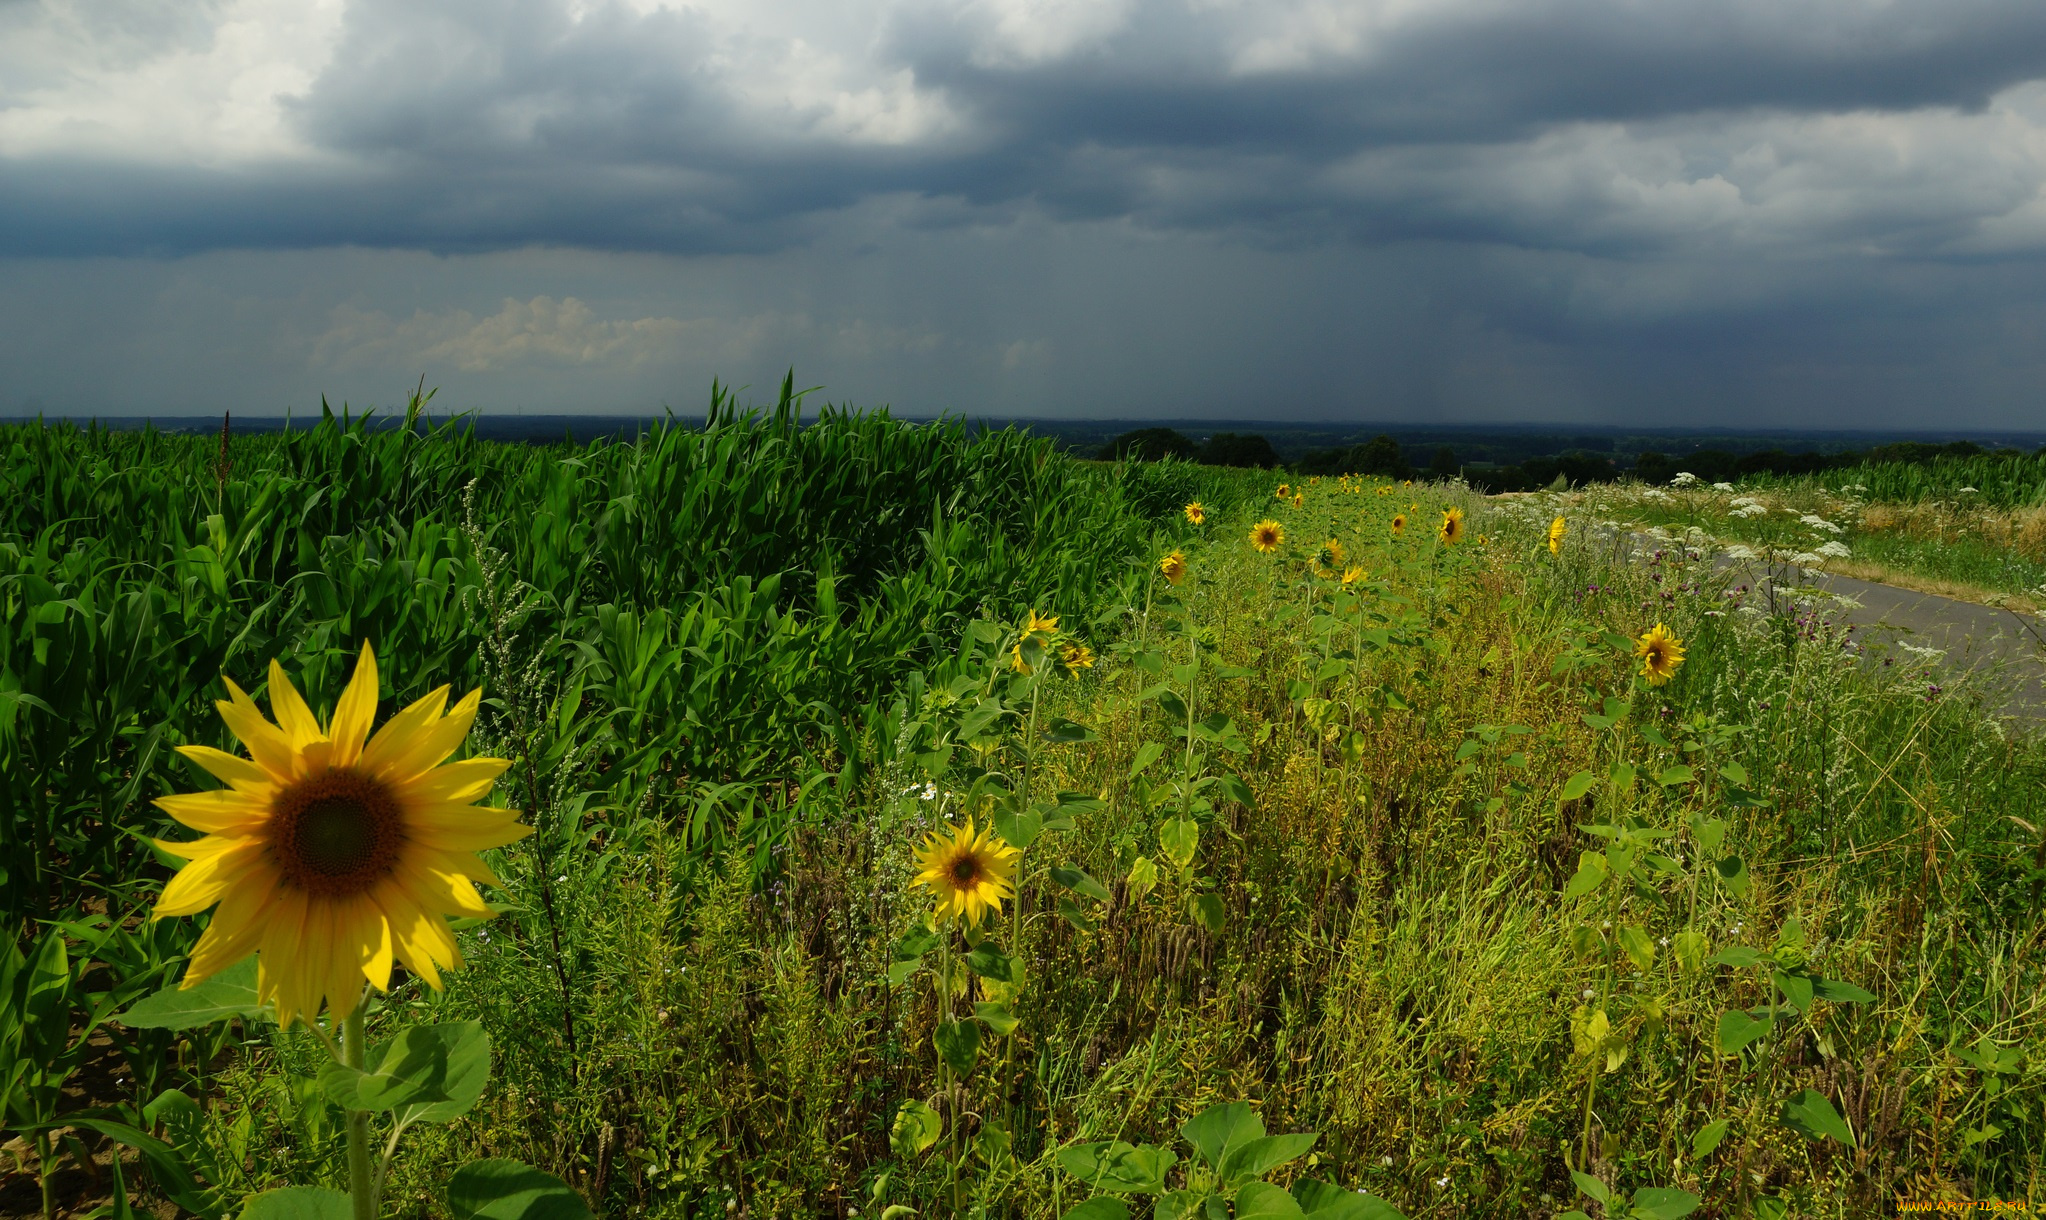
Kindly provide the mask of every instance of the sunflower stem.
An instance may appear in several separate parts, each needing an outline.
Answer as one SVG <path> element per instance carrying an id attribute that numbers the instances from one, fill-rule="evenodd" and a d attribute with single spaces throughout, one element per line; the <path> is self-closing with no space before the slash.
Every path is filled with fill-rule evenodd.
<path id="1" fill-rule="evenodd" d="M 378 1210 L 372 1173 L 368 1111 L 348 1110 L 347 1118 L 349 1184 L 354 1220 L 375 1220 Z M 358 1003 L 343 1020 L 342 1064 L 360 1070 L 364 1067 L 365 1052 L 363 1004 Z"/>

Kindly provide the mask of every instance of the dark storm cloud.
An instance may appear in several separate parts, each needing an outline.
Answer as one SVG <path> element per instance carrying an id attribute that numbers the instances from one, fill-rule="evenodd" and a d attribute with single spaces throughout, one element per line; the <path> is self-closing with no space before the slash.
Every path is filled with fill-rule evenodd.
<path id="1" fill-rule="evenodd" d="M 900 199 L 906 225 L 1003 220 L 1023 205 L 1063 219 L 1127 218 L 1157 228 L 1229 233 L 1264 243 L 1442 238 L 1616 254 L 1802 243 L 1915 254 L 1943 252 L 2038 193 L 2039 165 L 2009 151 L 1979 112 L 2002 90 L 2046 74 L 2046 6 L 2018 0 L 1651 4 L 1604 0 L 1390 6 L 1023 5 L 1022 0 L 872 11 L 828 5 L 787 9 L 777 30 L 697 10 L 639 12 L 626 6 L 360 0 L 348 6 L 324 69 L 285 101 L 283 126 L 298 148 L 224 164 L 41 146 L 0 161 L 0 253 L 52 255 L 351 245 L 464 251 L 541 244 L 680 252 L 774 249 L 809 239 L 823 216 L 881 196 Z M 123 63 L 140 36 L 191 45 L 190 23 L 92 42 Z M 1934 125 L 1906 155 L 1868 116 Z M 1854 119 L 1839 131 L 1813 126 L 1830 115 Z"/>

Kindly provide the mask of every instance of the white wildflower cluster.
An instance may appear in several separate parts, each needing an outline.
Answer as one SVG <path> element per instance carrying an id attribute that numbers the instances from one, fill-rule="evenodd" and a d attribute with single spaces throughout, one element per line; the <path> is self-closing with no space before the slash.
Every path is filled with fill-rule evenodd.
<path id="1" fill-rule="evenodd" d="M 1822 557 L 1844 559 L 1852 557 L 1850 549 L 1845 543 L 1836 540 L 1825 543 L 1817 549 L 1816 554 Z"/>
<path id="2" fill-rule="evenodd" d="M 1765 515 L 1769 510 L 1753 497 L 1737 497 L 1732 502 L 1730 515 L 1745 518 Z"/>
<path id="3" fill-rule="evenodd" d="M 1643 499 L 1655 501 L 1666 501 L 1670 499 L 1668 493 L 1657 487 L 1647 487 L 1642 490 L 1641 495 Z"/>
<path id="4" fill-rule="evenodd" d="M 1800 523 L 1813 528 L 1823 530 L 1837 535 L 1845 532 L 1843 527 L 1833 522 L 1812 514 L 1805 514 L 1800 517 Z"/>
<path id="5" fill-rule="evenodd" d="M 1672 486 L 1681 487 L 1688 487 L 1696 485 L 1702 481 L 1693 473 L 1685 471 L 1677 473 L 1672 480 Z"/>
<path id="6" fill-rule="evenodd" d="M 1789 555 L 1788 560 L 1791 564 L 1799 566 L 1814 566 L 1823 564 L 1825 556 L 1811 551 L 1800 551 Z"/>
<path id="7" fill-rule="evenodd" d="M 1758 552 L 1743 544 L 1734 544 L 1727 547 L 1723 552 L 1726 558 L 1736 561 L 1745 561 L 1754 560 L 1760 557 Z"/>
<path id="8" fill-rule="evenodd" d="M 1724 493 L 1732 493 L 1735 489 L 1733 484 L 1726 482 L 1716 482 L 1712 484 L 1713 490 Z"/>

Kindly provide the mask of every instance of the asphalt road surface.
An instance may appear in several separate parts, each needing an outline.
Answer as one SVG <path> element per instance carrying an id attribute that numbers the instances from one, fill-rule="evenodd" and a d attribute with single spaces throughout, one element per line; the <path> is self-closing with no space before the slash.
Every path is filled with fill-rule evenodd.
<path id="1" fill-rule="evenodd" d="M 1826 599 L 1829 616 L 1853 626 L 1852 636 L 1873 656 L 1901 645 L 1937 649 L 1946 655 L 1936 664 L 1948 672 L 1973 674 L 1993 707 L 2000 707 L 2008 716 L 2046 722 L 2046 621 L 2007 610 L 1780 564 L 1771 565 L 1758 561 L 1728 561 L 1734 583 L 1746 583 L 1765 599 L 1773 595 L 1780 610 L 1796 602 L 1799 589 L 1820 591 L 1845 600 Z"/>

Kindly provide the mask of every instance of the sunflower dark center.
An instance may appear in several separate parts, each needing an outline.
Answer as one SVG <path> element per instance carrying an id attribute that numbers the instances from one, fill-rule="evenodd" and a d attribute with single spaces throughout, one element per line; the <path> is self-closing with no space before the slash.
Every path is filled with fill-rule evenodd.
<path id="1" fill-rule="evenodd" d="M 962 887 L 974 884 L 981 878 L 982 871 L 979 858 L 969 855 L 963 855 L 954 860 L 949 873 L 955 885 Z"/>
<path id="2" fill-rule="evenodd" d="M 391 872 L 405 843 L 404 820 L 398 805 L 383 784 L 351 770 L 338 770 L 308 777 L 284 790 L 275 800 L 268 835 L 270 851 L 286 882 L 310 893 L 332 898 L 362 893 Z"/>

